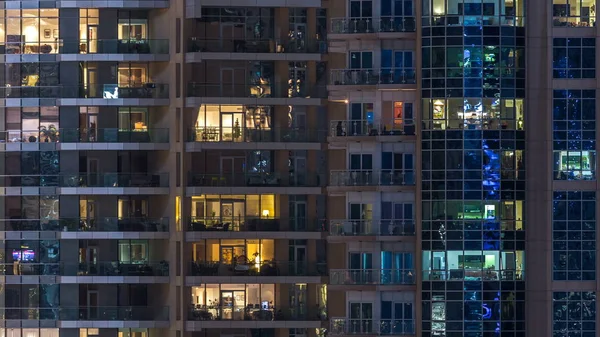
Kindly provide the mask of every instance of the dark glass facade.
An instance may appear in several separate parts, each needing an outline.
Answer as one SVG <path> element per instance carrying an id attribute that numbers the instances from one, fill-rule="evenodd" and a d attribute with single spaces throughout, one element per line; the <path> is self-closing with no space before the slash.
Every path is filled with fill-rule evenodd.
<path id="1" fill-rule="evenodd" d="M 525 73 L 525 49 L 524 4 L 518 1 L 471 3 L 432 0 L 423 2 L 422 53 L 422 219 L 422 326 L 423 336 L 477 337 L 482 336 L 523 336 L 525 328 L 524 300 L 525 234 L 524 202 L 525 198 L 525 127 L 524 123 Z"/>

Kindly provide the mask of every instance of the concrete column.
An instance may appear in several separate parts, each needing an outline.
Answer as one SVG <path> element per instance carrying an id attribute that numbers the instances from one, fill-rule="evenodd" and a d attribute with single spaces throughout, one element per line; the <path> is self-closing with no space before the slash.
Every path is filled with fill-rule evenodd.
<path id="1" fill-rule="evenodd" d="M 79 8 L 60 8 L 59 11 L 59 36 L 63 43 L 63 45 L 59 52 L 64 53 L 79 53 L 79 44 L 80 40 L 79 29 Z"/>

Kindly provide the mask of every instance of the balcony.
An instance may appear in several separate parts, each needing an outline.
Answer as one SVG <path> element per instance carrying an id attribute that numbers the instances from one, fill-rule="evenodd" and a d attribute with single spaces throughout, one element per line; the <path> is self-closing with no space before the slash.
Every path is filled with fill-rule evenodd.
<path id="1" fill-rule="evenodd" d="M 169 143 L 169 129 L 165 128 L 147 128 L 136 130 L 127 130 L 116 128 L 85 129 L 75 128 L 47 129 L 43 128 L 40 130 L 18 130 L 0 131 L 0 143 L 102 143 Z"/>
<path id="2" fill-rule="evenodd" d="M 414 33 L 416 30 L 416 20 L 414 16 L 388 16 L 384 17 L 376 18 L 371 17 L 351 18 L 331 18 L 331 30 L 330 34 L 341 34 L 345 35 L 352 34 L 373 34 L 378 33 L 378 38 L 383 38 L 387 35 L 381 33 Z M 397 36 L 389 34 L 389 38 L 394 38 Z"/>
<path id="3" fill-rule="evenodd" d="M 409 269 L 331 269 L 329 272 L 329 284 L 332 285 L 414 285 L 416 280 L 415 270 Z"/>
<path id="4" fill-rule="evenodd" d="M 437 269 L 425 270 L 423 272 L 423 280 L 446 280 L 459 281 L 466 280 L 489 281 L 496 281 L 500 280 L 505 281 L 524 281 L 524 273 L 522 265 L 520 269 L 505 269 L 483 268 L 448 269 L 448 270 L 443 269 L 435 270 Z"/>
<path id="5" fill-rule="evenodd" d="M 415 236 L 415 224 L 413 220 L 409 219 L 404 220 L 388 219 L 383 220 L 379 219 L 359 220 L 361 219 L 343 219 L 339 220 L 330 220 L 330 236 L 360 237 L 369 236 L 387 236 L 391 237 L 406 236 Z"/>
<path id="6" fill-rule="evenodd" d="M 41 175 L 0 175 L 0 187 L 5 187 L 5 195 L 18 195 L 30 193 L 37 194 L 43 189 L 53 188 L 60 188 L 60 191 L 52 190 L 44 190 L 44 193 L 60 193 L 66 195 L 95 194 L 163 194 L 168 193 L 169 179 L 168 173 L 148 174 L 150 173 L 117 173 L 99 172 L 97 173 L 72 173 Z"/>
<path id="7" fill-rule="evenodd" d="M 415 179 L 414 170 L 410 169 L 402 170 L 395 170 L 388 169 L 384 170 L 330 170 L 330 179 L 328 188 L 333 189 L 345 188 L 372 187 L 382 189 L 393 189 L 393 187 L 415 186 Z"/>
<path id="8" fill-rule="evenodd" d="M 329 334 L 334 335 L 415 335 L 415 323 L 413 319 L 351 319 L 343 317 L 334 318 L 336 317 L 330 319 L 330 325 Z"/>
<path id="9" fill-rule="evenodd" d="M 250 105 L 254 104 L 265 105 L 309 105 L 316 106 L 321 105 L 321 99 L 327 98 L 327 89 L 323 86 L 306 84 L 300 85 L 292 85 L 286 81 L 281 83 L 249 84 L 219 83 L 188 83 L 187 94 L 187 98 L 186 107 L 196 107 L 201 104 L 243 104 Z"/>
<path id="10" fill-rule="evenodd" d="M 1 319 L 10 320 L 43 320 L 78 321 L 114 321 L 119 324 L 108 324 L 105 328 L 115 328 L 120 324 L 122 328 L 123 323 L 117 321 L 153 321 L 159 327 L 168 327 L 169 322 L 169 312 L 168 307 L 152 306 L 141 307 L 125 306 L 89 306 L 69 307 L 62 306 L 53 308 L 0 308 Z"/>
<path id="11" fill-rule="evenodd" d="M 295 61 L 321 61 L 321 54 L 327 53 L 327 42 L 314 40 L 295 40 L 280 42 L 275 39 L 255 40 L 237 39 L 239 40 L 215 39 L 208 39 L 200 37 L 193 37 L 188 40 L 188 54 L 186 57 L 186 62 L 201 62 L 202 60 L 239 59 L 270 61 L 284 60 Z"/>
<path id="12" fill-rule="evenodd" d="M 61 231 L 63 238 L 68 233 L 90 233 L 90 237 L 95 232 L 137 232 L 160 233 L 169 233 L 169 218 L 133 217 L 98 217 L 93 219 L 76 218 L 46 219 L 6 219 L 0 221 L 0 231 Z"/>
<path id="13" fill-rule="evenodd" d="M 410 89 L 415 88 L 416 80 L 416 73 L 414 68 L 383 68 L 381 69 L 332 69 L 330 75 L 330 81 L 328 87 L 334 88 L 337 86 L 376 86 L 384 88 L 398 86 L 400 89 L 403 85 Z"/>
<path id="14" fill-rule="evenodd" d="M 365 120 L 331 120 L 329 129 L 328 142 L 334 142 L 330 146 L 340 146 L 339 142 L 343 146 L 348 142 L 364 141 L 391 142 L 405 141 L 409 140 L 413 142 L 415 133 L 415 126 L 412 119 L 404 120 L 383 121 Z"/>
<path id="15" fill-rule="evenodd" d="M 304 129 L 294 128 L 280 128 L 262 129 L 242 127 L 238 126 L 234 127 L 222 127 L 216 126 L 210 127 L 196 128 L 189 130 L 188 141 L 193 143 L 186 144 L 186 150 L 190 151 L 200 151 L 204 149 L 269 150 L 320 150 L 322 142 L 326 141 L 325 130 Z"/>
<path id="16" fill-rule="evenodd" d="M 10 86 L 0 87 L 0 97 L 8 99 L 25 99 L 29 98 L 42 99 L 62 99 L 56 103 L 62 106 L 77 106 L 83 104 L 120 106 L 125 105 L 168 105 L 169 92 L 169 88 L 167 84 L 148 83 L 143 85 L 135 86 L 112 84 L 85 84 L 73 86 L 64 85 L 48 86 Z M 137 101 L 133 102 L 123 100 L 133 99 L 146 100 L 141 102 Z M 99 99 L 91 102 L 82 101 L 79 99 Z"/>
<path id="17" fill-rule="evenodd" d="M 243 256 L 239 256 L 233 265 L 217 261 L 197 261 L 191 263 L 190 276 L 259 276 L 268 277 L 291 276 L 326 276 L 328 271 L 326 263 L 316 263 L 285 261 L 266 261 L 256 262 L 247 259 Z"/>
<path id="18" fill-rule="evenodd" d="M 29 263 L 25 262 L 17 263 L 8 263 L 0 264 L 0 275 L 11 276 L 36 275 L 42 275 L 46 276 L 50 275 L 59 276 L 135 276 L 139 277 L 144 276 L 169 276 L 169 265 L 167 261 L 138 263 L 135 264 L 116 261 L 104 262 L 93 263 Z"/>

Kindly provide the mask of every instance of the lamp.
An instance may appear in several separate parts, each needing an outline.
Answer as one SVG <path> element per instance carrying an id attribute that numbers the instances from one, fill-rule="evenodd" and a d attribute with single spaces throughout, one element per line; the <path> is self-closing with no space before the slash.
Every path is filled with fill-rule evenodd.
<path id="1" fill-rule="evenodd" d="M 265 210 L 262 211 L 262 216 L 265 217 L 269 217 L 270 215 L 270 211 L 265 209 Z"/>

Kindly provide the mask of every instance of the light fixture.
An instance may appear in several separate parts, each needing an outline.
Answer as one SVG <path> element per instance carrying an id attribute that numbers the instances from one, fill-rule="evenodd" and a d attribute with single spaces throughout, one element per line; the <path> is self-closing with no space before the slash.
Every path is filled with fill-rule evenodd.
<path id="1" fill-rule="evenodd" d="M 436 100 L 435 102 L 434 100 L 434 105 L 437 106 L 442 106 L 445 104 L 440 100 Z"/>
<path id="2" fill-rule="evenodd" d="M 265 210 L 262 211 L 262 216 L 265 217 L 269 217 L 270 215 L 270 211 L 265 209 Z"/>

